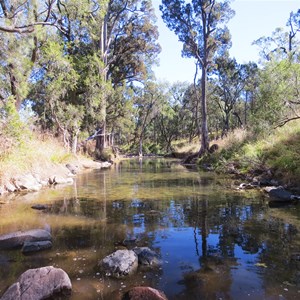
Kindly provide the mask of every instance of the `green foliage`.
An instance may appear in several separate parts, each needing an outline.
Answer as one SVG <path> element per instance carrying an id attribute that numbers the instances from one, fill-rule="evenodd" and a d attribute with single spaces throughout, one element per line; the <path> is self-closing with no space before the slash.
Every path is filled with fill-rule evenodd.
<path id="1" fill-rule="evenodd" d="M 16 109 L 14 97 L 9 97 L 6 102 L 4 108 L 4 116 L 5 114 L 4 120 L 5 124 L 1 130 L 1 134 L 2 134 L 13 139 L 13 142 L 16 143 L 16 146 L 20 146 L 24 141 L 26 139 L 29 137 L 29 132 L 25 125 L 21 120 L 19 115 Z"/>
<path id="2" fill-rule="evenodd" d="M 298 63 L 294 63 L 287 59 L 275 63 L 274 61 L 267 63 L 264 69 L 260 73 L 260 82 L 258 94 L 255 103 L 255 108 L 251 117 L 253 126 L 256 128 L 257 132 L 265 132 L 270 126 L 274 127 L 281 124 L 284 120 L 294 116 L 300 103 L 299 90 L 300 84 L 298 80 L 300 73 L 300 67 Z"/>

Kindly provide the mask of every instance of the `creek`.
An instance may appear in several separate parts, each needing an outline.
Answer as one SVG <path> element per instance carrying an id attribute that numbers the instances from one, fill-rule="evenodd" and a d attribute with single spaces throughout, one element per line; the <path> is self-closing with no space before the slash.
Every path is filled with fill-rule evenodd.
<path id="1" fill-rule="evenodd" d="M 175 160 L 165 159 L 145 159 L 141 161 L 132 159 L 123 161 L 115 165 L 109 170 L 97 170 L 78 175 L 73 185 L 42 190 L 41 192 L 5 196 L 2 200 L 7 203 L 0 205 L 0 235 L 19 230 L 27 230 L 37 228 L 50 228 L 53 239 L 52 249 L 23 256 L 19 249 L 9 250 L 0 250 L 0 295 L 27 269 L 51 265 L 61 268 L 67 272 L 73 284 L 72 300 L 107 299 L 111 300 L 118 299 L 121 294 L 130 287 L 142 285 L 149 286 L 162 290 L 170 299 L 300 299 L 300 204 L 275 208 L 269 207 L 267 198 L 258 190 L 238 191 L 233 188 L 234 182 L 226 176 L 186 169 Z M 163 263 L 160 267 L 139 267 L 137 273 L 127 278 L 119 279 L 111 279 L 100 273 L 96 266 L 99 260 L 118 249 L 124 248 L 125 243 L 127 247 L 146 246 L 154 250 L 160 257 Z M 35 203 L 49 206 L 45 211 L 39 211 L 31 208 Z"/>

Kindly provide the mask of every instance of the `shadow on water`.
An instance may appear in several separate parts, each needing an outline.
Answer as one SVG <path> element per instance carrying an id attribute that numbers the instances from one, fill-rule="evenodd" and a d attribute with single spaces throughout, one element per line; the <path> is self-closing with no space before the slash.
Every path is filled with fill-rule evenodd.
<path id="1" fill-rule="evenodd" d="M 73 293 L 70 299 L 118 299 L 123 292 L 130 287 L 138 285 L 146 285 L 163 290 L 170 299 L 298 299 L 300 292 L 300 210 L 298 206 L 289 206 L 277 209 L 271 208 L 257 192 L 238 192 L 230 189 L 231 181 L 211 173 L 203 173 L 187 170 L 174 161 L 166 160 L 127 160 L 110 170 L 87 173 L 79 177 L 73 187 L 51 192 L 40 193 L 31 202 L 19 200 L 0 208 L 0 233 L 3 234 L 22 226 L 28 223 L 33 227 L 50 226 L 53 238 L 53 249 L 26 256 L 22 255 L 19 250 L 0 250 L 0 288 L 2 294 L 6 287 L 14 282 L 22 272 L 29 268 L 52 265 L 62 268 L 69 274 L 73 285 Z M 164 263 L 158 268 L 139 268 L 137 273 L 128 278 L 115 280 L 102 275 L 96 267 L 99 260 L 116 250 L 124 247 L 131 248 L 138 246 L 148 246 L 158 254 Z M 43 212 L 30 209 L 32 202 L 48 204 Z M 25 217 L 31 221 L 24 222 Z"/>

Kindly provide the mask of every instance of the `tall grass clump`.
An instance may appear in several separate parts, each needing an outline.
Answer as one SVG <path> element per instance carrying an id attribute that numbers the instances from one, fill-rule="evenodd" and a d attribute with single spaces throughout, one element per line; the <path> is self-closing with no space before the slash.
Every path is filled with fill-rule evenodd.
<path id="1" fill-rule="evenodd" d="M 23 118 L 20 115 L 16 110 L 13 101 L 9 102 L 1 109 L 0 134 L 0 185 L 15 176 L 27 173 L 42 173 L 48 166 L 50 169 L 52 164 L 60 164 L 68 161 L 73 157 L 63 147 L 59 141 L 55 138 L 39 132 L 37 130 L 29 119 Z"/>

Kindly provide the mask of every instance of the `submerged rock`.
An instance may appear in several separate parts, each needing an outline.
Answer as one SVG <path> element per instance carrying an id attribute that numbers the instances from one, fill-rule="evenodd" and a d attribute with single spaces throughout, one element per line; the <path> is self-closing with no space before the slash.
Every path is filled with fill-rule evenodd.
<path id="1" fill-rule="evenodd" d="M 148 265 L 157 266 L 162 264 L 161 260 L 159 259 L 157 254 L 154 251 L 147 247 L 137 247 L 132 250 L 136 253 L 137 257 L 138 255 L 138 260 L 139 264 L 147 266 Z"/>
<path id="2" fill-rule="evenodd" d="M 102 260 L 100 261 L 98 265 L 107 276 L 109 276 L 117 278 L 126 276 L 130 275 L 135 272 L 138 266 L 138 258 L 134 251 L 130 250 L 117 250 L 117 251 L 107 256 Z"/>
<path id="3" fill-rule="evenodd" d="M 51 241 L 51 235 L 48 231 L 41 229 L 32 229 L 34 230 L 24 231 L 26 232 L 20 231 L 3 235 L 0 236 L 0 249 L 9 249 L 13 248 L 22 247 L 25 242 L 49 241 Z"/>
<path id="4" fill-rule="evenodd" d="M 52 242 L 50 241 L 43 241 L 31 242 L 25 241 L 22 248 L 22 253 L 26 254 L 34 252 L 36 252 L 52 248 Z"/>
<path id="5" fill-rule="evenodd" d="M 135 287 L 126 292 L 122 298 L 122 300 L 139 300 L 143 299 L 148 300 L 167 300 L 167 298 L 165 294 L 163 292 L 156 289 L 150 287 L 146 287 L 142 286 L 143 287 Z"/>
<path id="6" fill-rule="evenodd" d="M 62 295 L 69 295 L 72 289 L 72 285 L 69 277 L 66 272 L 61 269 L 52 267 L 50 266 L 40 268 L 36 269 L 30 269 L 25 272 L 19 277 L 18 281 L 9 287 L 0 300 L 36 300 L 47 299 L 51 297 Z"/>
<path id="7" fill-rule="evenodd" d="M 32 205 L 31 207 L 32 209 L 41 210 L 45 210 L 49 208 L 49 206 L 47 205 L 39 204 L 35 204 L 37 205 Z"/>

